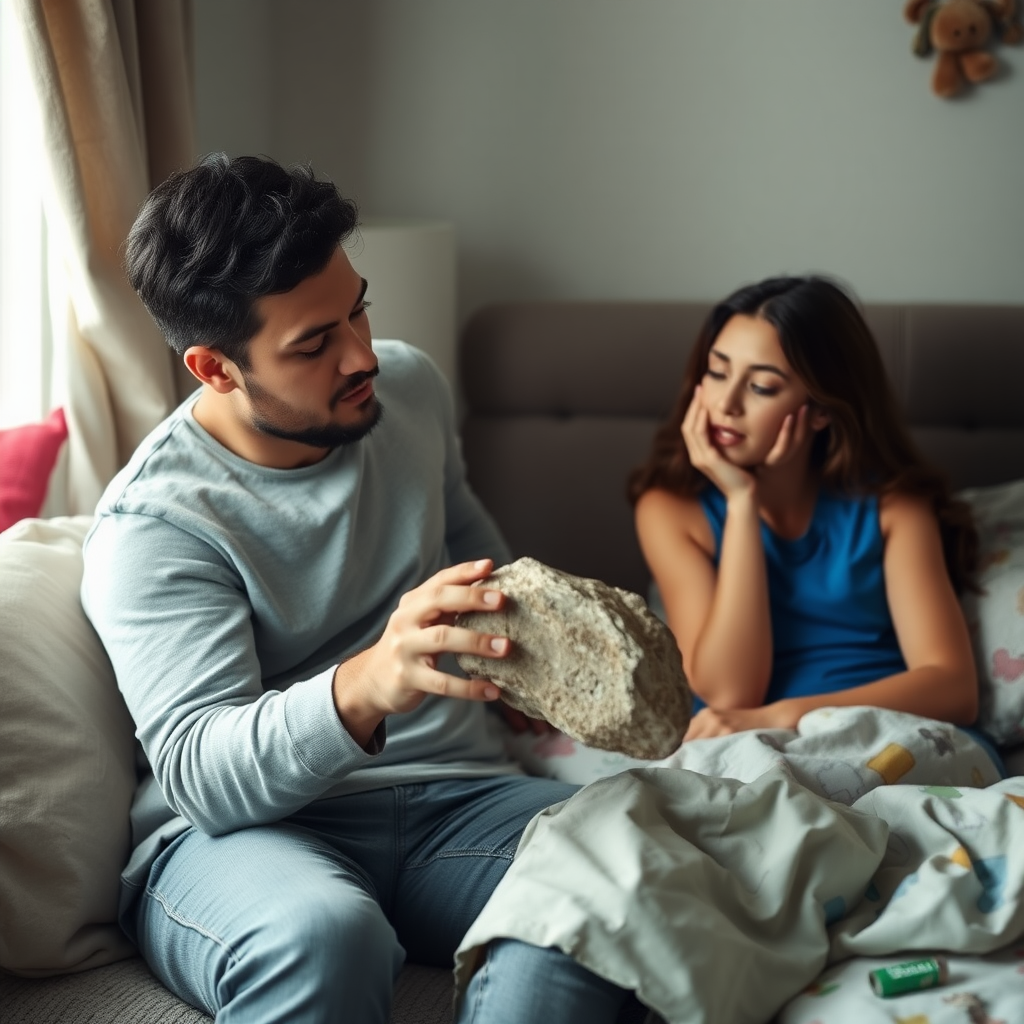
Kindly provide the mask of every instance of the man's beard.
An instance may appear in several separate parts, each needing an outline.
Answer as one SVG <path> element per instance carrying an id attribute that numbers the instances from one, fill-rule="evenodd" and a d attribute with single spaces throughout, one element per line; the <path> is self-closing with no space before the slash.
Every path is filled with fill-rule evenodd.
<path id="1" fill-rule="evenodd" d="M 280 403 L 254 379 L 243 373 L 251 408 L 251 424 L 253 428 L 263 434 L 321 449 L 332 449 L 355 443 L 368 435 L 383 420 L 384 408 L 374 394 L 359 407 L 365 410 L 366 418 L 360 423 L 345 425 L 330 423 L 300 427 L 293 427 L 270 416 L 268 409 L 280 408 Z M 378 369 L 368 372 L 363 372 L 351 375 L 344 386 L 332 397 L 330 405 L 333 410 L 339 401 L 377 375 Z"/>

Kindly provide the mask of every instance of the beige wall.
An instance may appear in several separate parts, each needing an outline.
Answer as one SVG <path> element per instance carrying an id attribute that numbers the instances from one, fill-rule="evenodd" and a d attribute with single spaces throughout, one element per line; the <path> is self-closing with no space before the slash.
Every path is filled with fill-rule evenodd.
<path id="1" fill-rule="evenodd" d="M 714 298 L 751 279 L 777 272 L 825 271 L 846 279 L 865 300 L 1024 301 L 1024 48 L 999 47 L 1007 74 L 953 103 L 930 94 L 931 63 L 910 54 L 913 29 L 902 21 L 898 0 L 241 0 L 199 0 L 196 6 L 200 145 L 205 149 L 260 150 L 285 161 L 308 160 L 357 197 L 367 215 L 432 217 L 454 221 L 458 232 L 462 315 L 489 300 L 526 298 Z"/>

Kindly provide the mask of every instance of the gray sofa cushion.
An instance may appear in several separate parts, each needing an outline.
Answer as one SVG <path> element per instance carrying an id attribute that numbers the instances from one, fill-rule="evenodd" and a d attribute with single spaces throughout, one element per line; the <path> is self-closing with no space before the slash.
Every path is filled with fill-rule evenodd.
<path id="1" fill-rule="evenodd" d="M 80 973 L 45 979 L 27 979 L 0 972 L 0 1004 L 3 1024 L 211 1024 L 211 1017 L 176 998 L 156 980 L 138 957 Z M 452 973 L 444 969 L 407 965 L 398 978 L 390 1024 L 450 1024 L 452 1017 Z M 628 1002 L 618 1017 L 618 1024 L 639 1024 L 647 1020 L 647 1010 L 634 998 Z"/>
<path id="2" fill-rule="evenodd" d="M 85 1024 L 95 1022 L 106 1024 L 207 1024 L 212 1018 L 174 997 L 149 971 L 141 959 L 136 957 L 96 969 L 49 979 L 27 979 L 0 972 L 0 1002 L 3 1024 Z M 393 1024 L 448 1024 L 451 1019 L 452 996 L 451 971 L 410 965 L 403 970 L 397 985 L 391 1020 Z"/>
<path id="3" fill-rule="evenodd" d="M 28 979 L 0 973 L 0 1003 L 3 1007 L 3 1024 L 75 1024 L 96 1021 L 112 1024 L 137 1024 L 199 1024 L 212 1020 L 207 1015 L 176 998 L 151 974 L 141 959 L 135 957 L 103 967 L 47 979 Z"/>

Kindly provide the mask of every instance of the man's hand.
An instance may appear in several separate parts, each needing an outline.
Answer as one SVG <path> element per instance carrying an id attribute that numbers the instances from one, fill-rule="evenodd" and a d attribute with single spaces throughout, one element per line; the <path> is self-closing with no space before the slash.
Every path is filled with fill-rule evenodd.
<path id="1" fill-rule="evenodd" d="M 708 707 L 702 708 L 692 719 L 684 738 L 684 742 L 727 735 L 755 729 L 795 729 L 801 715 L 798 710 L 791 702 L 783 700 L 758 707 L 726 710 L 718 710 Z"/>
<path id="2" fill-rule="evenodd" d="M 333 686 L 334 704 L 344 725 L 356 741 L 365 747 L 384 716 L 414 710 L 428 694 L 490 702 L 501 696 L 498 688 L 486 680 L 469 680 L 437 670 L 438 657 L 446 653 L 469 653 L 496 659 L 506 656 L 511 642 L 505 637 L 471 631 L 454 625 L 456 615 L 463 612 L 499 610 L 505 600 L 500 591 L 471 585 L 491 574 L 493 562 L 489 559 L 453 566 L 438 573 L 402 597 L 377 643 L 337 667 Z"/>

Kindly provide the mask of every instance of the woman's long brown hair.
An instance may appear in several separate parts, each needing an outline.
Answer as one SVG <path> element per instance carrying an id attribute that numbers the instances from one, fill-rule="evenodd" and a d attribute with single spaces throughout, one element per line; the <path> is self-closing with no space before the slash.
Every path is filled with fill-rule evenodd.
<path id="1" fill-rule="evenodd" d="M 905 494 L 928 499 L 938 517 L 948 572 L 958 593 L 971 584 L 977 556 L 977 536 L 967 504 L 952 497 L 946 478 L 920 456 L 900 413 L 877 344 L 857 306 L 842 288 L 825 277 L 775 277 L 741 288 L 713 308 L 701 330 L 687 366 L 678 398 L 667 420 L 656 431 L 648 459 L 628 479 L 628 497 L 634 504 L 645 491 L 656 487 L 684 496 L 694 496 L 709 483 L 691 463 L 679 428 L 708 365 L 709 352 L 723 327 L 735 315 L 757 316 L 775 327 L 784 355 L 809 392 L 811 402 L 829 415 L 830 425 L 816 435 L 810 460 L 824 487 L 843 494 Z"/>

